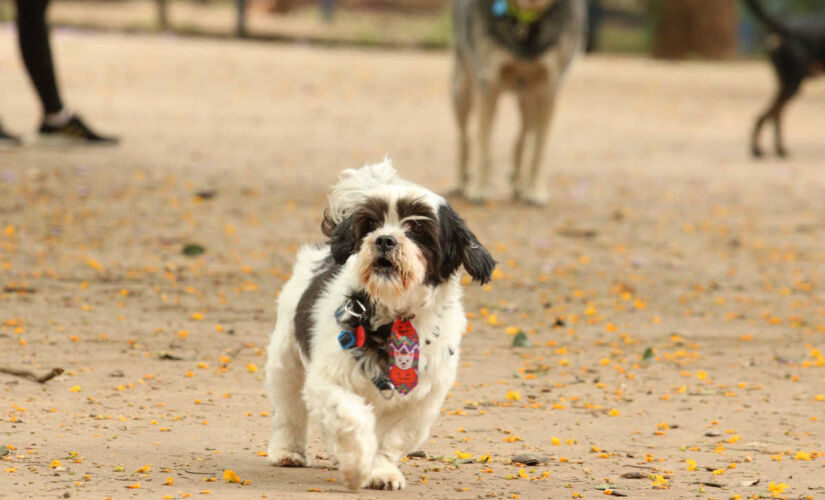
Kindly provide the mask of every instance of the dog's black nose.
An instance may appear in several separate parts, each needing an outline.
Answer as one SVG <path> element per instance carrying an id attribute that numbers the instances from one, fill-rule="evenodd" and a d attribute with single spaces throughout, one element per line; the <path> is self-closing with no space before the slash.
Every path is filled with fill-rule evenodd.
<path id="1" fill-rule="evenodd" d="M 391 250 L 397 246 L 397 241 L 394 237 L 386 235 L 376 237 L 375 244 L 379 251 L 383 253 L 387 252 Z"/>

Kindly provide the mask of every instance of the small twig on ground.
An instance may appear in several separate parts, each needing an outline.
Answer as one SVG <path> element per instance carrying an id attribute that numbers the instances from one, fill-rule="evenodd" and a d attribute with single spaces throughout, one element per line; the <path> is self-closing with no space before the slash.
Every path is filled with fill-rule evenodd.
<path id="1" fill-rule="evenodd" d="M 31 380 L 41 384 L 43 384 L 65 372 L 62 368 L 54 368 L 45 375 L 39 376 L 28 370 L 14 369 L 12 368 L 0 367 L 0 373 L 3 373 Z"/>

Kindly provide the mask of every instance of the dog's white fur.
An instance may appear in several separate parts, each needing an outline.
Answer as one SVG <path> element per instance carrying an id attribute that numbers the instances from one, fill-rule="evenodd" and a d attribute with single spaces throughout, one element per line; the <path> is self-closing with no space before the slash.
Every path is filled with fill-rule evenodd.
<path id="1" fill-rule="evenodd" d="M 275 465 L 303 466 L 308 464 L 306 453 L 308 416 L 323 430 L 328 447 L 338 461 L 347 483 L 352 488 L 365 487 L 399 489 L 405 487 L 405 479 L 397 465 L 402 457 L 422 444 L 456 376 L 459 343 L 467 322 L 460 298 L 462 293 L 457 273 L 437 286 L 424 285 L 422 276 L 416 275 L 406 290 L 376 289 L 380 314 L 389 320 L 400 315 L 413 315 L 420 340 L 418 385 L 407 395 L 395 393 L 391 399 L 385 400 L 350 354 L 339 345 L 337 337 L 341 330 L 333 314 L 359 284 L 363 250 L 351 256 L 325 288 L 312 311 L 315 327 L 311 340 L 310 359 L 305 357 L 296 341 L 294 320 L 299 301 L 317 271 L 330 256 L 330 246 L 305 246 L 298 253 L 292 277 L 285 285 L 279 299 L 276 324 L 268 351 L 267 386 L 274 408 L 268 458 Z M 430 191 L 400 178 L 389 161 L 343 172 L 329 199 L 329 216 L 340 223 L 371 195 L 390 200 L 412 196 L 420 197 L 436 212 L 444 200 Z M 400 223 L 390 215 L 385 227 L 375 233 L 396 234 Z M 410 263 L 421 259 L 411 256 Z"/>

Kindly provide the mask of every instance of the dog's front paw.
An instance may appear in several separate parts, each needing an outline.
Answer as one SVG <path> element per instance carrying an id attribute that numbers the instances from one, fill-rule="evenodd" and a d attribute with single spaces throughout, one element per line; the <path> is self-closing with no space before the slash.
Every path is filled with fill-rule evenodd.
<path id="1" fill-rule="evenodd" d="M 349 488 L 353 490 L 356 490 L 363 486 L 364 482 L 365 482 L 364 475 L 361 469 L 357 468 L 350 468 L 342 467 L 342 472 L 346 483 Z"/>
<path id="2" fill-rule="evenodd" d="M 403 475 L 395 465 L 384 465 L 372 470 L 363 484 L 364 488 L 383 490 L 402 490 L 406 485 L 406 481 Z"/>
<path id="3" fill-rule="evenodd" d="M 529 205 L 536 206 L 542 206 L 546 205 L 549 199 L 548 193 L 543 189 L 535 188 L 537 189 L 531 189 L 526 193 L 521 196 L 522 200 Z"/>
<path id="4" fill-rule="evenodd" d="M 298 452 L 282 449 L 274 449 L 276 450 L 269 449 L 267 457 L 270 463 L 276 466 L 283 467 L 304 467 L 308 465 L 308 462 L 304 454 Z"/>

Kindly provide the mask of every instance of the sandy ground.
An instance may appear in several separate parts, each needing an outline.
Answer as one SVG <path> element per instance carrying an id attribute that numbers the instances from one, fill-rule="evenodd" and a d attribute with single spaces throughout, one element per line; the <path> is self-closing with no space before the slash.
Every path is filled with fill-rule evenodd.
<path id="1" fill-rule="evenodd" d="M 32 143 L 21 150 L 0 152 L 0 311 L 0 365 L 45 373 L 58 366 L 67 372 L 44 385 L 0 374 L 0 444 L 15 448 L 0 462 L 0 497 L 5 498 L 231 498 L 357 498 L 343 486 L 317 437 L 311 443 L 312 469 L 277 469 L 266 464 L 269 406 L 263 390 L 264 347 L 275 320 L 275 295 L 287 277 L 297 245 L 318 239 L 325 192 L 340 170 L 391 155 L 405 176 L 441 191 L 451 186 L 455 137 L 447 97 L 448 55 L 316 49 L 296 46 L 60 32 L 56 38 L 66 99 L 102 129 L 120 132 L 126 140 L 119 148 L 54 150 Z M 484 207 L 455 204 L 501 264 L 495 282 L 486 289 L 468 287 L 466 301 L 472 328 L 465 336 L 459 380 L 423 449 L 432 459 L 410 459 L 401 466 L 409 481 L 406 492 L 360 492 L 362 498 L 601 498 L 604 488 L 635 498 L 825 497 L 825 250 L 824 87 L 813 83 L 787 115 L 791 160 L 753 162 L 746 154 L 747 128 L 772 91 L 772 76 L 764 63 L 666 64 L 644 60 L 595 58 L 580 62 L 565 84 L 549 155 L 552 201 L 542 210 L 500 201 Z M 11 30 L 0 28 L 0 109 L 8 129 L 31 132 L 37 125 L 37 107 L 20 67 Z M 494 144 L 503 180 L 516 120 L 509 100 L 502 109 Z M 523 451 L 550 457 L 546 464 L 522 468 L 508 462 Z M 457 452 L 490 456 L 489 463 L 451 464 Z M 532 347 L 511 347 L 515 329 L 525 330 Z M 181 253 L 185 244 L 203 244 L 206 254 L 189 258 Z M 233 470 L 246 485 L 224 481 L 225 470 Z"/>

